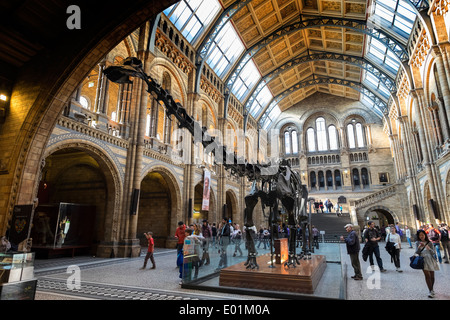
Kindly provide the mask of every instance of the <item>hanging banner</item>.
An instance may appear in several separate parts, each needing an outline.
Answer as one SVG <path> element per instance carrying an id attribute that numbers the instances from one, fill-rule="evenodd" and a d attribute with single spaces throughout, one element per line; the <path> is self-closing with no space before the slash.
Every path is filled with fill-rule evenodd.
<path id="1" fill-rule="evenodd" d="M 209 211 L 210 190 L 210 171 L 206 170 L 204 172 L 204 178 L 203 195 L 202 206 L 202 210 L 207 211 Z"/>
<path id="2" fill-rule="evenodd" d="M 15 245 L 19 245 L 20 243 L 28 238 L 28 234 L 30 227 L 31 219 L 33 211 L 33 205 L 14 205 L 13 215 L 11 220 L 11 224 L 9 230 L 9 241 Z"/>

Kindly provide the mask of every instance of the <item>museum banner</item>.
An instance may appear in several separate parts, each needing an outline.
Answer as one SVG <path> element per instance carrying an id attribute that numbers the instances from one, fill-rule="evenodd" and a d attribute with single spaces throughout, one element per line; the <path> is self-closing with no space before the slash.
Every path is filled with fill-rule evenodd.
<path id="1" fill-rule="evenodd" d="M 11 221 L 9 232 L 9 241 L 15 245 L 19 245 L 23 241 L 27 239 L 30 228 L 30 223 L 33 210 L 33 205 L 15 205 L 13 211 L 13 215 Z"/>

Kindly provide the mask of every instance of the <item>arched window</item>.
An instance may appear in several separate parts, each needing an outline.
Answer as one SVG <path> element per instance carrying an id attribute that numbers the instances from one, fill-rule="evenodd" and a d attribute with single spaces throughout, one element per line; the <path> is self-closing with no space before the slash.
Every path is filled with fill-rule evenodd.
<path id="1" fill-rule="evenodd" d="M 325 180 L 323 171 L 319 171 L 318 174 L 318 178 L 319 188 L 324 188 L 325 186 Z"/>
<path id="2" fill-rule="evenodd" d="M 307 131 L 307 139 L 308 151 L 310 152 L 314 152 L 316 151 L 315 140 L 315 133 L 313 128 L 309 128 Z"/>
<path id="3" fill-rule="evenodd" d="M 333 180 L 332 173 L 329 169 L 326 173 L 326 181 L 327 187 L 333 187 Z"/>
<path id="4" fill-rule="evenodd" d="M 310 178 L 311 188 L 317 187 L 316 186 L 316 175 L 314 171 L 310 173 Z"/>
<path id="5" fill-rule="evenodd" d="M 369 179 L 368 170 L 366 168 L 362 168 L 361 171 L 361 181 L 362 185 L 367 186 L 365 185 L 369 185 Z"/>
<path id="6" fill-rule="evenodd" d="M 147 114 L 146 121 L 146 127 L 145 136 L 149 137 L 150 136 L 150 132 L 151 118 L 150 114 Z"/>
<path id="7" fill-rule="evenodd" d="M 86 97 L 82 96 L 80 96 L 79 101 L 83 108 L 88 109 L 89 109 L 89 103 Z"/>
<path id="8" fill-rule="evenodd" d="M 355 142 L 355 137 L 354 133 L 353 126 L 352 124 L 348 124 L 347 126 L 348 142 L 349 148 L 354 148 L 356 147 Z"/>
<path id="9" fill-rule="evenodd" d="M 339 146 L 338 148 L 337 132 L 336 127 L 333 125 L 332 125 L 328 127 L 328 133 L 330 146 L 330 150 L 338 150 Z"/>
<path id="10" fill-rule="evenodd" d="M 298 154 L 298 141 L 297 130 L 293 127 L 289 127 L 285 129 L 283 137 L 284 141 L 284 153 L 287 155 L 294 154 Z"/>
<path id="11" fill-rule="evenodd" d="M 356 126 L 356 132 L 357 144 L 359 148 L 365 147 L 364 146 L 363 131 L 361 123 L 357 123 Z"/>
<path id="12" fill-rule="evenodd" d="M 353 180 L 354 186 L 359 186 L 360 184 L 359 172 L 357 168 L 353 169 L 352 173 L 353 177 Z"/>
<path id="13" fill-rule="evenodd" d="M 325 119 L 321 117 L 318 117 L 316 121 L 317 141 L 318 147 L 318 151 L 324 151 L 328 150 L 327 143 L 327 136 L 326 132 Z"/>
<path id="14" fill-rule="evenodd" d="M 292 152 L 293 154 L 297 154 L 298 152 L 298 141 L 297 132 L 298 131 L 294 130 L 291 132 L 292 146 Z"/>
<path id="15" fill-rule="evenodd" d="M 285 154 L 291 154 L 291 149 L 290 134 L 287 130 L 284 135 L 285 149 Z"/>
<path id="16" fill-rule="evenodd" d="M 362 124 L 354 119 L 353 118 L 352 122 L 347 125 L 347 131 L 348 145 L 350 149 L 359 148 L 364 148 L 365 146 L 365 139 L 364 135 L 365 135 L 364 129 Z"/>
<path id="17" fill-rule="evenodd" d="M 335 170 L 334 174 L 335 176 L 335 183 L 336 187 L 341 187 L 341 177 L 340 170 Z"/>

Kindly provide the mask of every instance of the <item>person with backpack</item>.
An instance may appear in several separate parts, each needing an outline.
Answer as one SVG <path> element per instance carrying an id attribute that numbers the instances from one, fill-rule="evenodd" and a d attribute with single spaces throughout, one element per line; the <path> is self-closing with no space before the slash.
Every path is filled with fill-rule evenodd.
<path id="1" fill-rule="evenodd" d="M 429 224 L 427 230 L 424 231 L 427 233 L 428 238 L 433 245 L 434 245 L 439 263 L 442 263 L 442 259 L 440 251 L 440 241 L 441 235 L 438 229 L 434 228 L 434 226 L 433 224 Z"/>
<path id="2" fill-rule="evenodd" d="M 402 272 L 401 268 L 400 267 L 400 260 L 401 242 L 401 238 L 399 234 L 397 233 L 396 228 L 392 225 L 390 225 L 391 229 L 391 231 L 387 237 L 386 238 L 386 249 L 391 256 L 397 272 Z"/>
<path id="3" fill-rule="evenodd" d="M 399 223 L 400 222 L 396 222 L 396 227 L 395 225 L 396 232 L 400 237 L 401 240 L 403 236 L 403 230 L 400 228 Z"/>
<path id="4" fill-rule="evenodd" d="M 442 258 L 446 261 L 444 263 L 448 264 L 449 262 L 450 245 L 449 238 L 449 228 L 447 224 L 443 223 L 442 222 L 440 230 L 441 236 L 442 250 L 443 248 L 444 257 Z"/>

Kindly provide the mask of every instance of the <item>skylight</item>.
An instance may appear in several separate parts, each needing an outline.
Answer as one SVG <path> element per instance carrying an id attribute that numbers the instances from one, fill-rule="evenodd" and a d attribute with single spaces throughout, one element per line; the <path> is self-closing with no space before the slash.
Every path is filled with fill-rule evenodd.
<path id="1" fill-rule="evenodd" d="M 278 118 L 281 113 L 281 111 L 277 104 L 270 112 L 262 124 L 262 128 L 265 130 L 267 130 L 274 121 Z"/>
<path id="2" fill-rule="evenodd" d="M 207 62 L 209 66 L 213 69 L 218 76 L 222 78 L 231 67 L 237 60 L 244 50 L 244 46 L 242 42 L 238 36 L 234 28 L 229 21 L 222 29 L 219 33 L 211 46 L 210 53 L 207 58 Z"/>
<path id="3" fill-rule="evenodd" d="M 393 74 L 397 74 L 400 67 L 400 63 L 396 55 L 391 51 L 381 42 L 376 39 L 377 38 L 370 37 L 368 43 L 368 52 L 366 55 L 369 59 L 376 60 L 377 64 L 380 64 L 381 67 Z"/>
<path id="4" fill-rule="evenodd" d="M 243 69 L 239 76 L 238 76 L 234 85 L 232 89 L 232 92 L 235 96 L 238 99 L 242 102 L 243 99 L 259 80 L 260 80 L 261 76 L 253 61 L 254 60 L 250 60 Z"/>
<path id="5" fill-rule="evenodd" d="M 257 118 L 260 113 L 267 105 L 271 100 L 273 96 L 267 86 L 264 86 L 250 107 L 249 111 L 251 115 L 255 118 Z"/>
<path id="6" fill-rule="evenodd" d="M 372 19 L 376 25 L 384 27 L 391 29 L 405 39 L 408 39 L 416 18 L 416 14 L 412 6 L 405 0 L 376 0 L 374 4 L 374 9 Z"/>
<path id="7" fill-rule="evenodd" d="M 191 44 L 193 43 L 208 26 L 221 9 L 220 3 L 216 0 L 183 0 L 173 5 L 164 11 L 164 12 L 175 26 Z"/>

